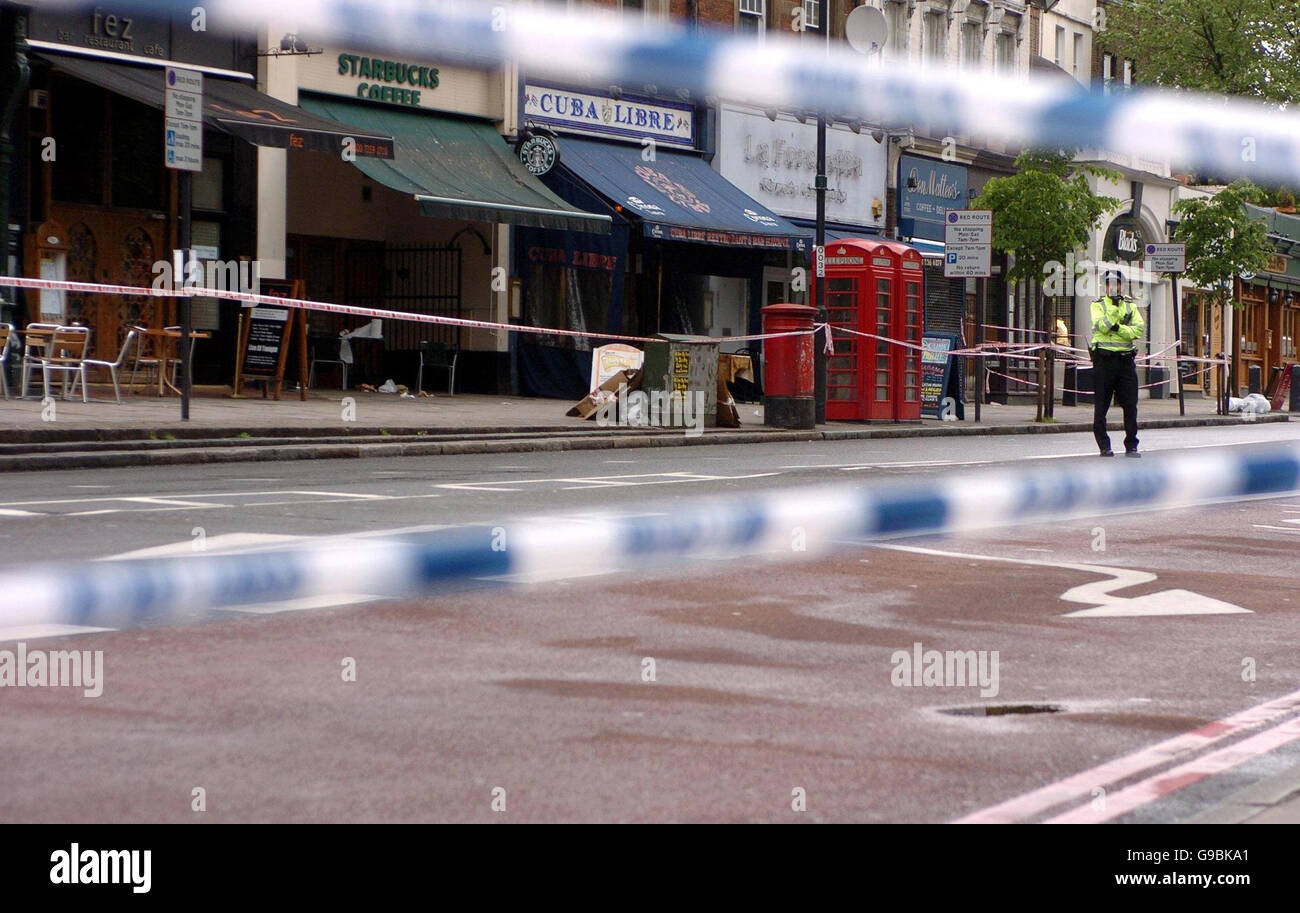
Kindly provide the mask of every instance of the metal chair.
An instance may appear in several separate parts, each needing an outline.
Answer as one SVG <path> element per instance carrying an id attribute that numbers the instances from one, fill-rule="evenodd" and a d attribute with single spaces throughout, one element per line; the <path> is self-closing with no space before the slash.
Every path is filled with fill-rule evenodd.
<path id="1" fill-rule="evenodd" d="M 0 324 L 0 388 L 6 401 L 10 398 L 8 383 L 8 359 L 10 342 L 16 329 L 10 324 Z"/>
<path id="2" fill-rule="evenodd" d="M 77 376 L 81 380 L 83 404 L 88 402 L 85 355 L 89 349 L 90 330 L 85 327 L 68 327 L 60 326 L 52 334 L 46 354 L 39 359 L 43 377 L 43 399 L 50 399 L 50 373 L 57 372 L 75 375 L 70 385 L 65 379 L 64 388 L 64 399 L 69 398 L 75 390 Z"/>
<path id="3" fill-rule="evenodd" d="M 315 384 L 316 368 L 317 364 L 336 364 L 340 366 L 342 375 L 342 384 L 341 389 L 346 390 L 348 386 L 348 363 L 342 360 L 341 355 L 339 337 L 313 337 L 309 340 L 310 360 L 308 383 L 308 389 L 313 388 Z"/>
<path id="4" fill-rule="evenodd" d="M 444 343 L 428 340 L 420 342 L 419 355 L 419 364 L 416 387 L 417 392 L 422 392 L 423 373 L 426 366 L 431 368 L 447 370 L 448 374 L 448 395 L 454 395 L 454 382 L 457 358 L 459 354 L 458 350 Z"/>
<path id="5" fill-rule="evenodd" d="M 121 405 L 121 397 L 117 374 L 118 370 L 123 368 L 136 335 L 136 330 L 129 329 L 117 359 L 113 362 L 91 359 L 86 359 L 83 363 L 85 368 L 98 367 L 108 369 L 113 385 L 116 403 Z M 84 384 L 85 371 L 82 375 Z M 75 389 L 76 379 L 74 378 L 74 391 Z"/>
<path id="6" fill-rule="evenodd" d="M 41 361 L 47 352 L 52 334 L 59 328 L 59 324 L 45 323 L 29 323 L 24 332 L 23 341 L 23 358 L 20 379 L 19 399 L 26 399 L 33 367 L 43 369 Z"/>

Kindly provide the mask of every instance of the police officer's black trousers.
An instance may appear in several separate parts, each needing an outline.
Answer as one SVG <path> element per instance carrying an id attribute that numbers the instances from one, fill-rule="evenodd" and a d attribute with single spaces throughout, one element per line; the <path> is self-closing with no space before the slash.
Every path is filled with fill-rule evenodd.
<path id="1" fill-rule="evenodd" d="M 1107 431 L 1107 415 L 1112 399 L 1122 409 L 1125 433 L 1124 444 L 1126 451 L 1136 451 L 1138 447 L 1137 423 L 1138 382 L 1134 354 L 1109 352 L 1103 349 L 1094 349 L 1092 353 L 1094 390 L 1095 394 L 1093 432 L 1100 451 L 1104 452 L 1112 449 Z"/>

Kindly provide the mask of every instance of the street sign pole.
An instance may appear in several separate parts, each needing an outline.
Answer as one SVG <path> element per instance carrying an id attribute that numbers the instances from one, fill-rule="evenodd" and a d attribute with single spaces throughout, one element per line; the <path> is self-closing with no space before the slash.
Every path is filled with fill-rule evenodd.
<path id="1" fill-rule="evenodd" d="M 1181 315 L 1179 297 L 1179 285 L 1180 273 L 1174 273 L 1172 281 L 1173 317 L 1175 340 L 1175 373 L 1177 377 L 1177 388 L 1180 412 L 1180 416 L 1185 416 L 1184 385 L 1181 357 L 1182 347 L 1181 322 Z"/>
<path id="2" fill-rule="evenodd" d="M 1179 283 L 1181 275 L 1185 270 L 1186 247 L 1184 243 L 1174 243 L 1158 244 L 1152 243 L 1145 246 L 1146 268 L 1155 272 L 1171 274 L 1174 337 L 1175 369 L 1180 412 L 1180 416 L 1185 415 L 1184 387 L 1181 362 L 1182 346 L 1181 323 L 1181 308 L 1179 300 Z"/>
<path id="3" fill-rule="evenodd" d="M 174 257 L 173 287 L 183 289 L 192 253 L 192 172 L 202 171 L 203 153 L 202 129 L 203 95 L 203 76 L 201 72 L 166 66 L 164 73 L 164 164 L 177 172 L 177 250 Z M 180 362 L 181 420 L 189 421 L 191 389 L 192 303 L 189 295 L 180 295 Z"/>

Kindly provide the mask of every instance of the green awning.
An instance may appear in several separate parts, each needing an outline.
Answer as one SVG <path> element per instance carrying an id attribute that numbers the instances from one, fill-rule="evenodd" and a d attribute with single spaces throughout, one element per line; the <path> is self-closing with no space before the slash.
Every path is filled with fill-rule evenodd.
<path id="1" fill-rule="evenodd" d="M 610 216 L 584 212 L 558 197 L 527 171 L 490 123 L 302 94 L 298 105 L 312 113 L 368 129 L 380 130 L 394 138 L 395 156 L 391 159 L 358 158 L 352 163 L 370 179 L 403 193 L 409 193 L 419 202 L 422 214 L 437 218 L 489 221 L 541 228 L 608 234 L 612 225 Z"/>

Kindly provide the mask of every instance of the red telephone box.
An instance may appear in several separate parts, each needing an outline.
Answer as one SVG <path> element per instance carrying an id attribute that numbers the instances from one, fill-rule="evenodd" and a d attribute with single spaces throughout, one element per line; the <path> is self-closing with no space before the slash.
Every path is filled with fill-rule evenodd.
<path id="1" fill-rule="evenodd" d="M 826 246 L 826 307 L 831 325 L 872 334 L 884 339 L 835 334 L 835 355 L 829 359 L 826 416 L 832 420 L 920 420 L 921 352 L 883 340 L 897 340 L 921 346 L 924 283 L 921 254 L 910 246 L 894 241 L 866 238 L 829 242 Z"/>

